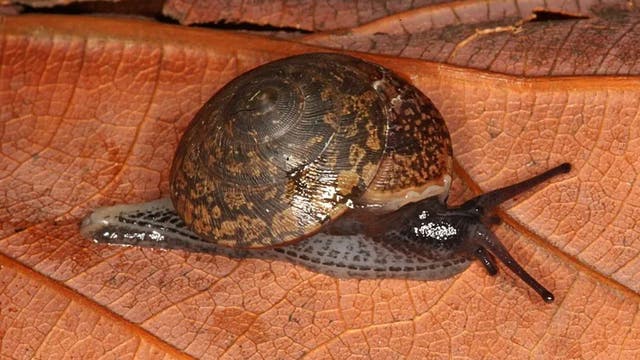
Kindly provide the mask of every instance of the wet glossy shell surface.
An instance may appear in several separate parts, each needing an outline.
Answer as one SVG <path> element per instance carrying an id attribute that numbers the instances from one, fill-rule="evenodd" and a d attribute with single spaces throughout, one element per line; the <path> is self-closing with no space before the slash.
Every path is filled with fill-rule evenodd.
<path id="1" fill-rule="evenodd" d="M 253 248 L 276 246 L 309 236 L 359 202 L 373 181 L 378 191 L 388 192 L 441 179 L 448 171 L 451 148 L 444 122 L 429 100 L 416 89 L 383 67 L 345 55 L 316 53 L 296 56 L 269 63 L 244 74 L 227 84 L 203 106 L 187 129 L 178 147 L 171 172 L 171 198 L 178 212 L 188 226 L 205 240 L 232 247 Z"/>

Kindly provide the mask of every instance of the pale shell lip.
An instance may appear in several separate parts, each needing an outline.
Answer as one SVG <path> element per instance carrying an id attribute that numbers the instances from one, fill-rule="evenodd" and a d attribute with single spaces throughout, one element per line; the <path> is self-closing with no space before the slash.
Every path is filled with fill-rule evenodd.
<path id="1" fill-rule="evenodd" d="M 444 202 L 449 192 L 452 180 L 450 175 L 446 174 L 442 176 L 439 182 L 432 182 L 419 187 L 407 188 L 399 192 L 387 193 L 366 193 L 360 198 L 359 203 L 360 206 L 375 212 L 385 213 L 394 211 L 408 204 L 423 200 L 432 197 L 437 196 L 441 202 Z"/>

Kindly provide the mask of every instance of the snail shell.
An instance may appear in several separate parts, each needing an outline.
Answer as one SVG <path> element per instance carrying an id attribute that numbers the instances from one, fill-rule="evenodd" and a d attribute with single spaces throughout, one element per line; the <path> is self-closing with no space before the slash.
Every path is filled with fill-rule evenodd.
<path id="1" fill-rule="evenodd" d="M 171 197 L 142 204 L 113 206 L 98 209 L 82 221 L 81 231 L 86 237 L 98 242 L 211 252 L 228 256 L 286 260 L 332 276 L 363 278 L 401 278 L 423 280 L 443 279 L 464 270 L 472 259 L 478 259 L 491 275 L 497 274 L 494 255 L 549 303 L 554 296 L 523 269 L 489 229 L 497 222 L 491 213 L 499 204 L 556 176 L 570 171 L 570 165 L 565 163 L 524 181 L 478 196 L 457 207 L 447 206 L 446 201 L 450 181 L 451 145 L 444 121 L 431 101 L 413 86 L 383 67 L 345 55 L 320 53 L 295 56 L 263 65 L 231 81 L 203 106 L 187 129 L 178 147 L 171 170 L 170 187 Z"/>
<path id="2" fill-rule="evenodd" d="M 440 114 L 428 98 L 413 86 L 381 66 L 340 54 L 315 53 L 290 57 L 261 66 L 231 81 L 204 105 L 187 129 L 178 146 L 171 173 L 170 192 L 175 207 L 189 227 L 205 240 L 231 247 L 255 248 L 281 245 L 313 234 L 354 206 L 373 208 L 388 212 L 412 201 L 447 192 L 452 152 L 447 128 Z"/>

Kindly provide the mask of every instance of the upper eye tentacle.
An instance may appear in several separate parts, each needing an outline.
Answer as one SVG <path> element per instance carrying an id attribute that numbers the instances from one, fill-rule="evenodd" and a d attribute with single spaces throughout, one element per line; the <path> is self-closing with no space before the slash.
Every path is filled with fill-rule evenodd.
<path id="1" fill-rule="evenodd" d="M 505 201 L 510 199 L 560 174 L 568 173 L 571 169 L 571 165 L 568 163 L 564 163 L 542 173 L 518 183 L 490 191 L 465 202 L 460 208 L 466 211 L 478 213 L 479 212 L 485 213 L 488 210 L 494 208 Z"/>

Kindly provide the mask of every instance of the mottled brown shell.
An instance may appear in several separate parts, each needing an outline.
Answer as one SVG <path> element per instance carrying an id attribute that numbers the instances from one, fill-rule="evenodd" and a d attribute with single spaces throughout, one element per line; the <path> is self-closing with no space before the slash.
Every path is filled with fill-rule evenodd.
<path id="1" fill-rule="evenodd" d="M 286 58 L 261 66 L 234 79 L 209 100 L 197 114 L 183 136 L 174 159 L 170 183 L 172 200 L 178 212 L 190 228 L 205 240 L 233 247 L 253 248 L 275 246 L 311 235 L 355 205 L 377 204 L 415 192 L 421 192 L 435 184 L 438 189 L 449 172 L 451 149 L 450 140 L 444 121 L 429 99 L 413 86 L 383 67 L 349 56 L 337 54 L 313 53 Z"/>

